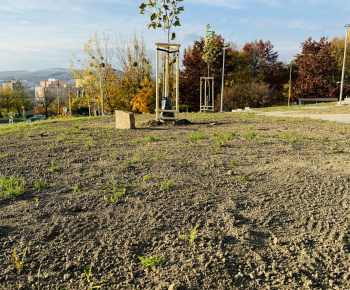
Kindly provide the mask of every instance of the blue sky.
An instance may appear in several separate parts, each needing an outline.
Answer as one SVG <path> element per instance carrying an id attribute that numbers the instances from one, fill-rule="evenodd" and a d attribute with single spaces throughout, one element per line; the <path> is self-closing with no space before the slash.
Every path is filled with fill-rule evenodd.
<path id="1" fill-rule="evenodd" d="M 101 36 L 103 32 L 113 37 L 118 35 L 131 36 L 134 30 L 139 34 L 143 35 L 150 49 L 154 49 L 154 42 L 166 42 L 166 36 L 162 30 L 147 29 L 148 17 L 140 14 L 139 5 L 143 2 L 138 0 L 0 0 L 0 71 L 19 70 L 34 70 L 50 68 L 68 68 L 70 59 L 73 53 L 81 57 L 84 43 L 96 30 Z M 182 26 L 175 29 L 177 36 L 176 43 L 181 44 L 181 49 L 186 48 L 205 34 L 205 27 L 207 23 L 227 41 L 235 42 L 241 49 L 248 42 L 261 39 L 265 41 L 270 40 L 279 55 L 279 60 L 289 62 L 293 56 L 300 52 L 300 45 L 309 37 L 318 40 L 323 36 L 327 36 L 330 40 L 336 36 L 343 37 L 346 32 L 344 25 L 350 23 L 350 0 L 190 0 L 184 0 L 182 4 L 185 10 L 180 16 Z"/>

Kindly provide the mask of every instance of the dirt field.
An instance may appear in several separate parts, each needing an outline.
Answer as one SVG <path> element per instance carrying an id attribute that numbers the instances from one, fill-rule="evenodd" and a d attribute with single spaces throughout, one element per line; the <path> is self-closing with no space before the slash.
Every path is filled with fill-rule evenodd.
<path id="1" fill-rule="evenodd" d="M 350 178 L 350 125 L 302 118 L 270 117 L 244 113 L 182 114 L 181 118 L 189 120 L 193 124 L 146 127 L 153 116 L 136 116 L 136 130 L 123 131 L 114 129 L 113 117 L 78 119 L 57 122 L 41 121 L 34 123 L 0 127 L 0 155 L 2 182 L 0 201 L 0 289 L 98 289 L 160 289 L 350 289 L 350 241 L 349 230 L 350 208 L 349 182 Z M 13 197 L 7 195 L 3 184 L 12 177 L 14 183 L 25 182 L 23 193 Z M 140 258 L 151 262 L 160 263 L 152 268 L 142 264 Z M 17 267 L 13 256 L 16 249 Z"/>

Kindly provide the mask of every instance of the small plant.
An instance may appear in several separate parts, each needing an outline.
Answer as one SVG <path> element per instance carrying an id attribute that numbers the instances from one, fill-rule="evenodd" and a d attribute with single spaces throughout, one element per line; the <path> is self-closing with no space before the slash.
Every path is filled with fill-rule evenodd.
<path id="1" fill-rule="evenodd" d="M 91 141 L 88 141 L 85 145 L 86 148 L 90 150 L 94 148 L 93 141 L 94 140 L 89 140 Z"/>
<path id="2" fill-rule="evenodd" d="M 214 133 L 213 135 L 216 139 L 216 146 L 220 147 L 224 147 L 228 145 L 228 141 L 232 140 L 233 137 L 236 136 L 236 132 L 234 131 L 228 134 L 222 134 Z"/>
<path id="3" fill-rule="evenodd" d="M 242 136 L 246 139 L 257 139 L 259 138 L 258 134 L 254 131 L 252 127 L 249 127 L 249 133 L 248 133 Z"/>
<path id="4" fill-rule="evenodd" d="M 238 166 L 238 164 L 239 164 L 237 160 L 233 160 L 229 163 L 233 166 Z"/>
<path id="5" fill-rule="evenodd" d="M 239 174 L 242 181 L 250 181 L 250 176 L 246 174 L 242 173 Z"/>
<path id="6" fill-rule="evenodd" d="M 26 183 L 25 180 L 18 175 L 13 175 L 9 177 L 11 178 L 7 178 L 3 176 L 2 176 L 0 180 L 0 195 L 4 194 L 4 193 L 10 196 L 11 197 L 21 195 L 24 191 L 24 187 Z"/>
<path id="7" fill-rule="evenodd" d="M 195 239 L 196 233 L 196 232 L 198 225 L 196 225 L 192 231 L 191 230 L 190 236 L 184 235 L 180 235 L 179 238 L 187 240 L 191 243 L 193 243 Z"/>
<path id="8" fill-rule="evenodd" d="M 144 181 L 148 180 L 152 178 L 152 176 L 147 174 L 148 175 L 143 176 L 143 181 Z"/>
<path id="9" fill-rule="evenodd" d="M 79 191 L 79 187 L 80 186 L 76 185 L 72 187 L 73 191 L 74 192 L 78 192 Z"/>
<path id="10" fill-rule="evenodd" d="M 344 149 L 340 148 L 341 149 L 333 148 L 331 149 L 332 153 L 336 154 L 340 153 L 344 153 Z"/>
<path id="11" fill-rule="evenodd" d="M 0 159 L 1 158 L 9 157 L 7 156 L 10 154 L 6 153 L 2 155 L 0 155 Z"/>
<path id="12" fill-rule="evenodd" d="M 52 151 L 56 149 L 55 145 L 53 143 L 51 146 L 50 144 L 47 148 L 47 150 Z"/>
<path id="13" fill-rule="evenodd" d="M 192 132 L 188 139 L 188 142 L 191 143 L 195 142 L 196 141 L 201 140 L 205 138 L 203 134 L 196 132 Z"/>
<path id="14" fill-rule="evenodd" d="M 145 258 L 141 257 L 138 256 L 138 258 L 141 262 L 141 264 L 149 268 L 153 268 L 164 263 L 164 260 L 156 255 Z"/>
<path id="15" fill-rule="evenodd" d="M 155 160 L 160 160 L 164 158 L 168 153 L 167 151 L 159 153 L 154 153 L 153 156 Z"/>
<path id="16" fill-rule="evenodd" d="M 184 159 L 179 160 L 179 165 L 182 166 L 187 166 L 191 164 L 191 160 L 187 158 L 182 158 Z"/>
<path id="17" fill-rule="evenodd" d="M 126 157 L 124 164 L 125 164 L 125 168 L 128 168 L 132 166 L 132 162 L 127 158 Z"/>
<path id="18" fill-rule="evenodd" d="M 74 135 L 78 133 L 78 132 L 77 128 L 73 129 L 71 132 L 71 134 L 75 134 Z"/>
<path id="19" fill-rule="evenodd" d="M 170 191 L 173 187 L 172 181 L 170 180 L 165 180 L 164 182 L 160 184 L 160 189 L 163 191 Z"/>
<path id="20" fill-rule="evenodd" d="M 84 272 L 86 276 L 87 282 L 90 283 L 90 278 L 92 269 L 92 265 L 91 264 L 88 271 L 84 269 Z"/>
<path id="21" fill-rule="evenodd" d="M 39 190 L 45 188 L 47 186 L 46 183 L 39 180 L 35 180 L 34 183 L 34 188 L 35 190 Z"/>
<path id="22" fill-rule="evenodd" d="M 54 163 L 54 161 L 51 161 L 50 164 L 51 165 L 50 170 L 51 171 L 56 172 L 54 171 L 60 172 L 62 168 L 62 164 L 60 163 Z"/>
<path id="23" fill-rule="evenodd" d="M 13 258 L 14 258 L 14 262 L 18 270 L 22 269 L 24 265 L 24 260 L 27 252 L 27 248 L 25 248 L 21 261 L 18 258 L 16 254 L 16 249 L 14 249 Z"/>
<path id="24" fill-rule="evenodd" d="M 147 142 L 150 143 L 155 141 L 156 139 L 157 138 L 153 135 L 151 135 L 145 138 L 146 143 Z"/>
<path id="25" fill-rule="evenodd" d="M 140 155 L 136 155 L 132 157 L 131 162 L 133 164 L 134 164 L 140 161 L 141 157 Z"/>
<path id="26" fill-rule="evenodd" d="M 110 135 L 107 133 L 109 132 L 98 135 L 99 138 L 104 139 L 110 138 Z"/>
<path id="27" fill-rule="evenodd" d="M 120 171 L 120 168 L 118 167 L 114 167 L 114 171 L 117 173 L 121 172 Z"/>
<path id="28" fill-rule="evenodd" d="M 299 140 L 299 137 L 295 135 L 287 134 L 289 133 L 286 133 L 278 135 L 278 138 L 282 140 L 287 140 L 291 142 L 295 142 Z"/>
<path id="29" fill-rule="evenodd" d="M 57 136 L 57 140 L 67 140 L 67 134 L 65 133 L 63 133 Z"/>

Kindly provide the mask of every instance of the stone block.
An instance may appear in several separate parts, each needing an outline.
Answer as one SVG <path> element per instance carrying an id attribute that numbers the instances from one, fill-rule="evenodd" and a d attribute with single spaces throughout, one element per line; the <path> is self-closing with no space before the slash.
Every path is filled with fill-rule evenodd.
<path id="1" fill-rule="evenodd" d="M 115 112 L 116 128 L 119 129 L 135 129 L 135 121 L 134 114 L 130 112 L 126 111 L 124 111 L 116 110 Z"/>

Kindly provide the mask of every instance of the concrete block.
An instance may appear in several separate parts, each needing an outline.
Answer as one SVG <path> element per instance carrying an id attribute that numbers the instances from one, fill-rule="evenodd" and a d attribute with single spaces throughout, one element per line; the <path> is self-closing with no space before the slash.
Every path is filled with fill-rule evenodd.
<path id="1" fill-rule="evenodd" d="M 134 114 L 130 112 L 126 111 L 124 111 L 116 110 L 115 112 L 116 128 L 119 129 L 135 129 L 135 121 Z"/>

